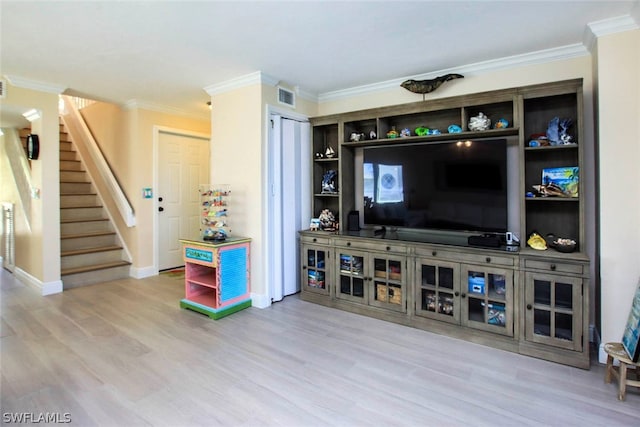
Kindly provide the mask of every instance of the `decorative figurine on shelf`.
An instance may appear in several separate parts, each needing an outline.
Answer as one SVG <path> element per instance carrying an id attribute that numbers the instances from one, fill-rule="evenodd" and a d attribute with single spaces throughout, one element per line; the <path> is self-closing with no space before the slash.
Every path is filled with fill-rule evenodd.
<path id="1" fill-rule="evenodd" d="M 451 124 L 453 125 L 448 126 L 448 133 L 461 133 L 462 131 L 462 127 L 456 124 Z"/>
<path id="2" fill-rule="evenodd" d="M 328 146 L 325 152 L 326 159 L 327 158 L 332 158 L 335 156 L 335 152 L 332 147 Z"/>
<path id="3" fill-rule="evenodd" d="M 400 134 L 401 137 L 407 137 L 411 136 L 411 132 L 410 129 L 406 128 L 403 128 Z"/>
<path id="4" fill-rule="evenodd" d="M 350 136 L 350 141 L 353 142 L 358 142 L 362 140 L 365 140 L 365 135 L 364 133 L 356 132 L 352 132 Z"/>
<path id="5" fill-rule="evenodd" d="M 560 140 L 559 131 L 559 117 L 555 117 L 550 120 L 546 133 L 547 140 L 549 141 L 550 145 L 554 146 L 559 144 Z"/>
<path id="6" fill-rule="evenodd" d="M 310 222 L 310 231 L 318 231 L 320 227 L 320 222 L 319 218 L 312 218 Z"/>
<path id="7" fill-rule="evenodd" d="M 493 128 L 496 129 L 503 129 L 508 127 L 509 123 L 506 119 L 502 118 L 499 118 L 494 124 Z"/>
<path id="8" fill-rule="evenodd" d="M 418 136 L 424 136 L 428 135 L 429 131 L 429 128 L 425 126 L 420 126 L 415 129 L 415 134 Z"/>
<path id="9" fill-rule="evenodd" d="M 327 170 L 323 176 L 321 194 L 327 194 L 336 193 L 335 179 L 338 173 L 334 170 Z"/>
<path id="10" fill-rule="evenodd" d="M 315 153 L 315 158 L 318 159 L 322 159 L 324 158 L 324 154 L 320 152 L 316 152 L 318 153 Z"/>
<path id="11" fill-rule="evenodd" d="M 427 133 L 429 135 L 439 135 L 442 133 L 437 129 L 429 129 Z"/>
<path id="12" fill-rule="evenodd" d="M 477 116 L 471 117 L 468 126 L 469 130 L 474 131 L 483 131 L 489 129 L 491 124 L 491 120 L 484 114 L 481 111 Z"/>
<path id="13" fill-rule="evenodd" d="M 559 128 L 560 145 L 565 145 L 574 144 L 572 136 L 568 134 L 568 130 L 573 123 L 571 119 L 564 119 L 560 121 L 558 126 Z"/>
<path id="14" fill-rule="evenodd" d="M 404 81 L 400 86 L 414 93 L 418 93 L 423 95 L 423 100 L 425 100 L 425 94 L 433 91 L 440 87 L 443 83 L 454 79 L 463 78 L 464 76 L 457 74 L 445 74 L 447 75 L 440 76 L 433 79 L 423 80 L 415 80 L 411 79 Z"/>
<path id="15" fill-rule="evenodd" d="M 325 231 L 336 231 L 336 223 L 334 214 L 328 209 L 323 209 L 319 216 L 320 228 Z"/>
<path id="16" fill-rule="evenodd" d="M 392 126 L 392 128 L 386 135 L 387 138 L 392 139 L 397 138 L 399 135 L 398 131 L 396 130 L 395 126 Z"/>
<path id="17" fill-rule="evenodd" d="M 373 139 L 377 139 L 377 134 L 375 130 L 371 130 L 369 134 L 370 139 L 375 140 Z"/>

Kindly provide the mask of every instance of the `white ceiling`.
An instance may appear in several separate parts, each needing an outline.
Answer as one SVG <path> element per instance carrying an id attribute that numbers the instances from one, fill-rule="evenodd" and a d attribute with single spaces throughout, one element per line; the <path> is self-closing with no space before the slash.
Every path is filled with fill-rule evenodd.
<path id="1" fill-rule="evenodd" d="M 260 71 L 308 94 L 317 95 L 386 81 L 431 75 L 453 69 L 464 71 L 466 65 L 529 53 L 582 44 L 589 24 L 613 18 L 628 17 L 637 25 L 640 13 L 640 1 L 579 1 L 316 1 L 117 1 L 0 1 L 0 75 L 65 89 L 67 93 L 122 104 L 132 101 L 199 115 L 206 114 L 206 103 L 210 98 L 204 88 Z"/>

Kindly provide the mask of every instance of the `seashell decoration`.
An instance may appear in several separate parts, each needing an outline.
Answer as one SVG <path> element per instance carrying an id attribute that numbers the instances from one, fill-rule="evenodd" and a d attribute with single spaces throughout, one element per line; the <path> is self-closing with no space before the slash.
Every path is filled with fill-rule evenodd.
<path id="1" fill-rule="evenodd" d="M 491 120 L 481 112 L 476 116 L 470 118 L 468 126 L 469 130 L 474 131 L 483 131 L 489 129 L 491 125 Z"/>

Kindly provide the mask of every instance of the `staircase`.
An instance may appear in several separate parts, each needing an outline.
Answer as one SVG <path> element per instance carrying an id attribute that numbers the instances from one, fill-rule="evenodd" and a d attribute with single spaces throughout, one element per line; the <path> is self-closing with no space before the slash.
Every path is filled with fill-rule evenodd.
<path id="1" fill-rule="evenodd" d="M 126 261 L 126 256 L 114 227 L 103 208 L 102 203 L 69 138 L 63 124 L 60 124 L 60 206 L 61 232 L 61 278 L 65 289 L 129 277 L 130 262 Z"/>

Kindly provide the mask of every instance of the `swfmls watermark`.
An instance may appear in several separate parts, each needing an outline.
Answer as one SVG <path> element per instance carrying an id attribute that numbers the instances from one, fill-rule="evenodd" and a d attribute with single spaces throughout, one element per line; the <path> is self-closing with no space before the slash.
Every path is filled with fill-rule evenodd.
<path id="1" fill-rule="evenodd" d="M 3 423 L 9 424 L 16 423 L 14 424 L 31 423 L 48 423 L 63 424 L 71 422 L 71 414 L 67 412 L 63 413 L 57 412 L 41 412 L 37 413 L 31 412 L 3 412 L 2 417 Z"/>

